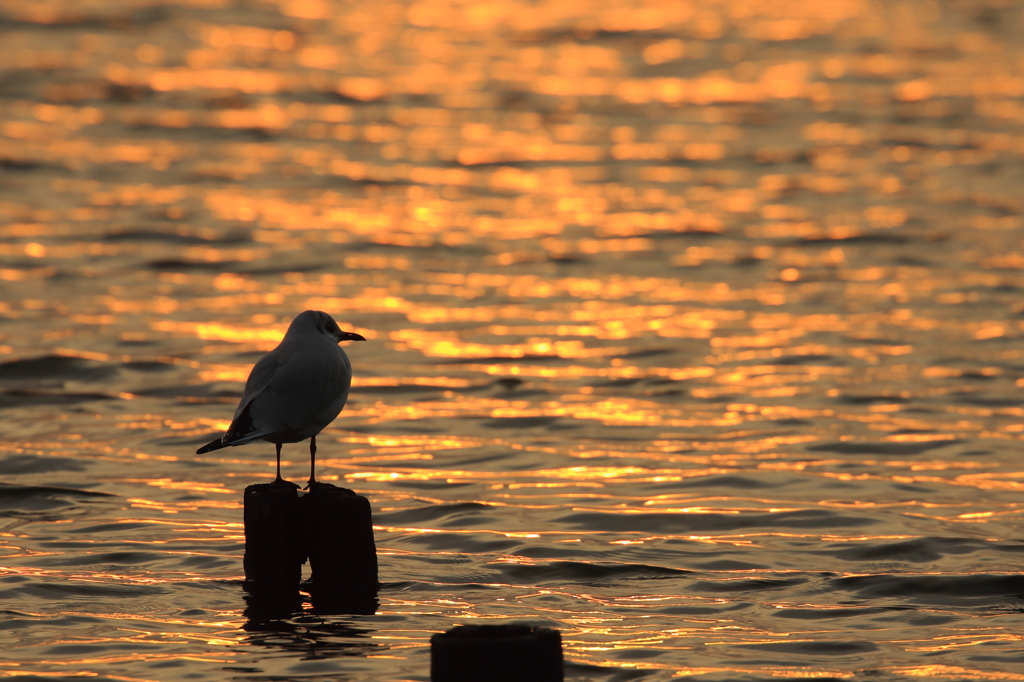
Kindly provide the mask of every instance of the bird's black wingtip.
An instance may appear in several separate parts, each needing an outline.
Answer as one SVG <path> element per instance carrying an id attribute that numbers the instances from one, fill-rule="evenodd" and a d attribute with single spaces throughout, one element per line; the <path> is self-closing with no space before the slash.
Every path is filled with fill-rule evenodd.
<path id="1" fill-rule="evenodd" d="M 196 451 L 196 454 L 204 454 L 225 447 L 225 444 L 223 443 L 221 438 L 218 438 L 203 446 Z"/>

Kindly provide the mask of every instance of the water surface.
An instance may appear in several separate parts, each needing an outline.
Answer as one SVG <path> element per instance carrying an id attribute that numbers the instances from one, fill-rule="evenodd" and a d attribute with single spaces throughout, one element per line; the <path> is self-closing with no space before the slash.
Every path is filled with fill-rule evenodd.
<path id="1" fill-rule="evenodd" d="M 16 679 L 175 680 L 428 680 L 428 636 L 460 623 L 525 621 L 562 630 L 570 680 L 1024 679 L 1020 440 L 1024 434 L 1021 169 L 1024 80 L 1020 9 L 1011 3 L 744 2 L 336 2 L 332 0 L 11 2 L 0 3 L 0 626 L 4 631 L 0 670 Z M 241 490 L 273 476 L 273 445 L 251 445 L 196 457 L 194 450 L 226 427 L 252 363 L 275 344 L 297 312 L 320 308 L 369 340 L 346 348 L 357 370 L 350 405 L 319 440 L 320 477 L 363 493 L 373 502 L 383 586 L 377 615 L 254 618 L 241 592 Z M 308 461 L 304 445 L 285 446 L 286 476 L 302 482 Z"/>

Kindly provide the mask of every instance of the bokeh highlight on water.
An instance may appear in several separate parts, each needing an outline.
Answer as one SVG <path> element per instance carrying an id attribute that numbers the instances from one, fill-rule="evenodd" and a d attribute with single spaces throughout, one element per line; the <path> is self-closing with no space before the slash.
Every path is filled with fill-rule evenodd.
<path id="1" fill-rule="evenodd" d="M 0 6 L 0 407 L 3 420 L 0 472 L 0 670 L 16 679 L 218 680 L 235 679 L 428 680 L 428 636 L 458 623 L 528 621 L 561 629 L 572 679 L 1024 679 L 1020 440 L 1024 433 L 1021 184 L 1024 106 L 1021 6 L 1011 2 L 727 1 L 474 1 L 5 0 Z M 273 446 L 252 445 L 196 457 L 193 450 L 227 425 L 250 366 L 302 309 L 322 309 L 369 340 L 348 349 L 357 372 L 350 405 L 319 440 L 321 475 L 372 500 L 383 584 L 378 615 L 252 619 L 241 592 L 241 490 L 273 476 Z M 301 481 L 308 455 L 300 444 L 285 447 L 286 476 Z"/>

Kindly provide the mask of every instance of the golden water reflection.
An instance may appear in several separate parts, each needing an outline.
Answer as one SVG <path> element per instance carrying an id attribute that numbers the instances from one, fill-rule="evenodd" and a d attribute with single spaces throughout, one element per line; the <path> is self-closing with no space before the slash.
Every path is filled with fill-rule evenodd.
<path id="1" fill-rule="evenodd" d="M 869 671 L 937 679 L 1018 680 L 1017 629 L 1021 438 L 1022 228 L 1019 189 L 1024 83 L 1014 41 L 1024 17 L 1012 3 L 716 2 L 601 3 L 287 0 L 243 5 L 227 0 L 79 4 L 49 0 L 0 7 L 0 298 L 0 543 L 4 622 L 14 634 L 4 674 L 80 675 L 142 680 L 231 675 L 421 678 L 429 634 L 466 621 L 539 620 L 561 628 L 569 661 L 671 676 L 853 678 Z M 295 312 L 321 308 L 369 341 L 347 348 L 356 369 L 350 405 L 320 440 L 321 476 L 371 497 L 385 585 L 379 615 L 312 624 L 312 613 L 248 632 L 239 595 L 242 489 L 274 474 L 269 444 L 194 457 L 195 447 L 226 426 L 253 361 L 279 341 Z M 305 469 L 307 448 L 289 444 L 282 459 L 289 477 Z"/>

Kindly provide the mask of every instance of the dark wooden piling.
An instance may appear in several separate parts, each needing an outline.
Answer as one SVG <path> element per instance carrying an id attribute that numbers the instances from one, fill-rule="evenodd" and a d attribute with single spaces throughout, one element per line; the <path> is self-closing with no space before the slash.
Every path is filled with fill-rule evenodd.
<path id="1" fill-rule="evenodd" d="M 268 484 L 248 485 L 244 493 L 245 556 L 243 561 L 246 589 L 252 593 L 279 593 L 288 594 L 297 591 L 301 578 L 301 567 L 307 556 L 306 541 L 302 530 L 304 526 L 297 485 L 281 481 Z"/>
<path id="2" fill-rule="evenodd" d="M 564 678 L 561 639 L 559 631 L 548 628 L 538 628 L 523 624 L 475 625 L 457 626 L 443 633 L 431 636 L 431 682 L 479 682 L 484 679 L 490 682 L 562 682 Z"/>
<path id="3" fill-rule="evenodd" d="M 308 528 L 308 554 L 311 567 L 311 576 L 308 586 L 314 610 L 323 613 L 374 613 L 377 607 L 378 569 L 369 501 L 351 490 L 324 483 L 316 483 L 303 499 Z"/>
<path id="4" fill-rule="evenodd" d="M 270 611 L 281 611 L 280 603 L 291 604 L 300 586 L 302 564 L 309 558 L 313 576 L 301 588 L 309 592 L 314 610 L 319 613 L 373 614 L 379 605 L 377 566 L 370 505 L 367 499 L 350 490 L 318 482 L 307 492 L 300 491 L 294 484 L 282 481 L 248 486 L 244 492 L 245 550 L 244 566 L 247 591 L 253 595 L 281 597 L 270 601 L 260 600 L 260 606 L 271 605 Z"/>

